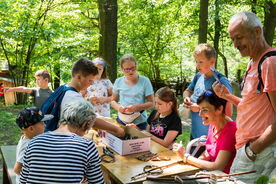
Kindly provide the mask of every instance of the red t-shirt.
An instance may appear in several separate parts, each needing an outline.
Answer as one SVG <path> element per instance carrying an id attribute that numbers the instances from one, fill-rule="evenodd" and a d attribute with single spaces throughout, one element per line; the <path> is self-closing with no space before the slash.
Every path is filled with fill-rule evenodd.
<path id="1" fill-rule="evenodd" d="M 223 171 L 223 172 L 228 173 L 229 173 L 233 160 L 236 154 L 236 150 L 235 147 L 236 141 L 235 134 L 237 129 L 236 126 L 236 122 L 232 121 L 229 122 L 228 121 L 222 130 L 218 138 L 216 139 L 214 136 L 214 131 L 213 133 L 214 127 L 213 125 L 210 125 L 206 142 L 206 149 L 208 153 L 210 156 L 210 161 L 213 162 L 215 161 L 220 150 L 224 150 L 229 151 L 233 153 L 229 161 Z"/>

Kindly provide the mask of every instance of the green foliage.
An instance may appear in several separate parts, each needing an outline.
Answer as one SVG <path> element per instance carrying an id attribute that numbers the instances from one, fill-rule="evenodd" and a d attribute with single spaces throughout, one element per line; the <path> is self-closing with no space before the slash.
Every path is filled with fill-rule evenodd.
<path id="1" fill-rule="evenodd" d="M 271 177 L 269 181 L 269 183 L 274 184 L 276 183 L 276 175 L 275 175 Z"/>
<path id="2" fill-rule="evenodd" d="M 176 142 L 179 143 L 182 141 L 183 146 L 185 146 L 189 143 L 190 139 L 190 131 L 189 133 L 188 131 L 183 133 L 177 137 Z"/>
<path id="3" fill-rule="evenodd" d="M 269 178 L 266 176 L 260 176 L 257 180 L 257 184 L 268 184 Z"/>
<path id="4" fill-rule="evenodd" d="M 99 35 L 98 9 L 97 1 L 50 0 L 46 1 L 37 0 L 23 1 L 0 1 L 0 41 L 1 45 L 0 60 L 9 61 L 13 77 L 17 85 L 34 86 L 33 74 L 36 70 L 44 68 L 50 71 L 52 76 L 60 78 L 61 83 L 69 81 L 72 63 L 81 57 L 92 58 L 98 56 Z M 138 60 L 140 73 L 147 76 L 154 81 L 184 80 L 190 81 L 195 74 L 195 64 L 192 52 L 197 44 L 199 21 L 199 1 L 195 0 L 186 1 L 182 0 L 118 0 L 118 60 L 124 53 L 133 53 Z M 213 45 L 215 20 L 219 19 L 221 23 L 219 30 L 221 35 L 219 45 L 220 52 L 226 57 L 227 61 L 230 79 L 235 79 L 237 70 L 245 71 L 248 59 L 242 59 L 229 38 L 227 27 L 230 17 L 240 11 L 250 11 L 254 7 L 259 17 L 264 21 L 264 9 L 266 0 L 258 0 L 256 6 L 247 0 L 234 0 L 230 1 L 216 0 L 209 0 L 208 35 L 208 43 Z M 218 70 L 224 73 L 224 64 L 222 58 L 218 56 Z M 217 17 L 216 10 L 216 2 L 219 6 Z M 60 75 L 56 70 L 60 68 Z"/>

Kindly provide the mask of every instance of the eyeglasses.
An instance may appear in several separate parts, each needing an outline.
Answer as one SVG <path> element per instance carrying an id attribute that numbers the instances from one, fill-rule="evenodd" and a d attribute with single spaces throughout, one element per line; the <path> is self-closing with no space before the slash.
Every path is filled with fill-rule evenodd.
<path id="1" fill-rule="evenodd" d="M 209 110 L 207 109 L 201 109 L 200 108 L 199 113 L 204 114 L 209 112 Z"/>
<path id="2" fill-rule="evenodd" d="M 136 66 L 132 66 L 134 67 L 127 68 L 123 68 L 123 71 L 126 72 L 132 72 L 136 70 Z"/>

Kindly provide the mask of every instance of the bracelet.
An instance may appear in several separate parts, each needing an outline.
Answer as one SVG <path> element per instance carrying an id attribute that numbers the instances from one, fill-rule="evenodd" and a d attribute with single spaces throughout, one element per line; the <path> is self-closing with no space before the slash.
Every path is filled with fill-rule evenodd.
<path id="1" fill-rule="evenodd" d="M 186 164 L 188 160 L 188 157 L 191 155 L 189 153 L 185 153 L 184 155 L 183 162 Z"/>

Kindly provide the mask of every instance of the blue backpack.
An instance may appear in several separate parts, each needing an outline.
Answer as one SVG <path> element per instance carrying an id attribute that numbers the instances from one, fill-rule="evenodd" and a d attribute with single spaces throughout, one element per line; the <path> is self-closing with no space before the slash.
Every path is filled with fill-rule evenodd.
<path id="1" fill-rule="evenodd" d="M 54 118 L 45 122 L 46 123 L 45 132 L 49 131 L 53 131 L 57 129 L 57 126 L 60 118 L 61 104 L 62 101 L 65 94 L 68 90 L 73 90 L 71 91 L 79 92 L 73 87 L 69 87 L 65 85 L 62 85 L 53 92 L 50 96 L 43 104 L 41 108 L 42 113 L 45 114 L 50 114 L 54 116 Z"/>

